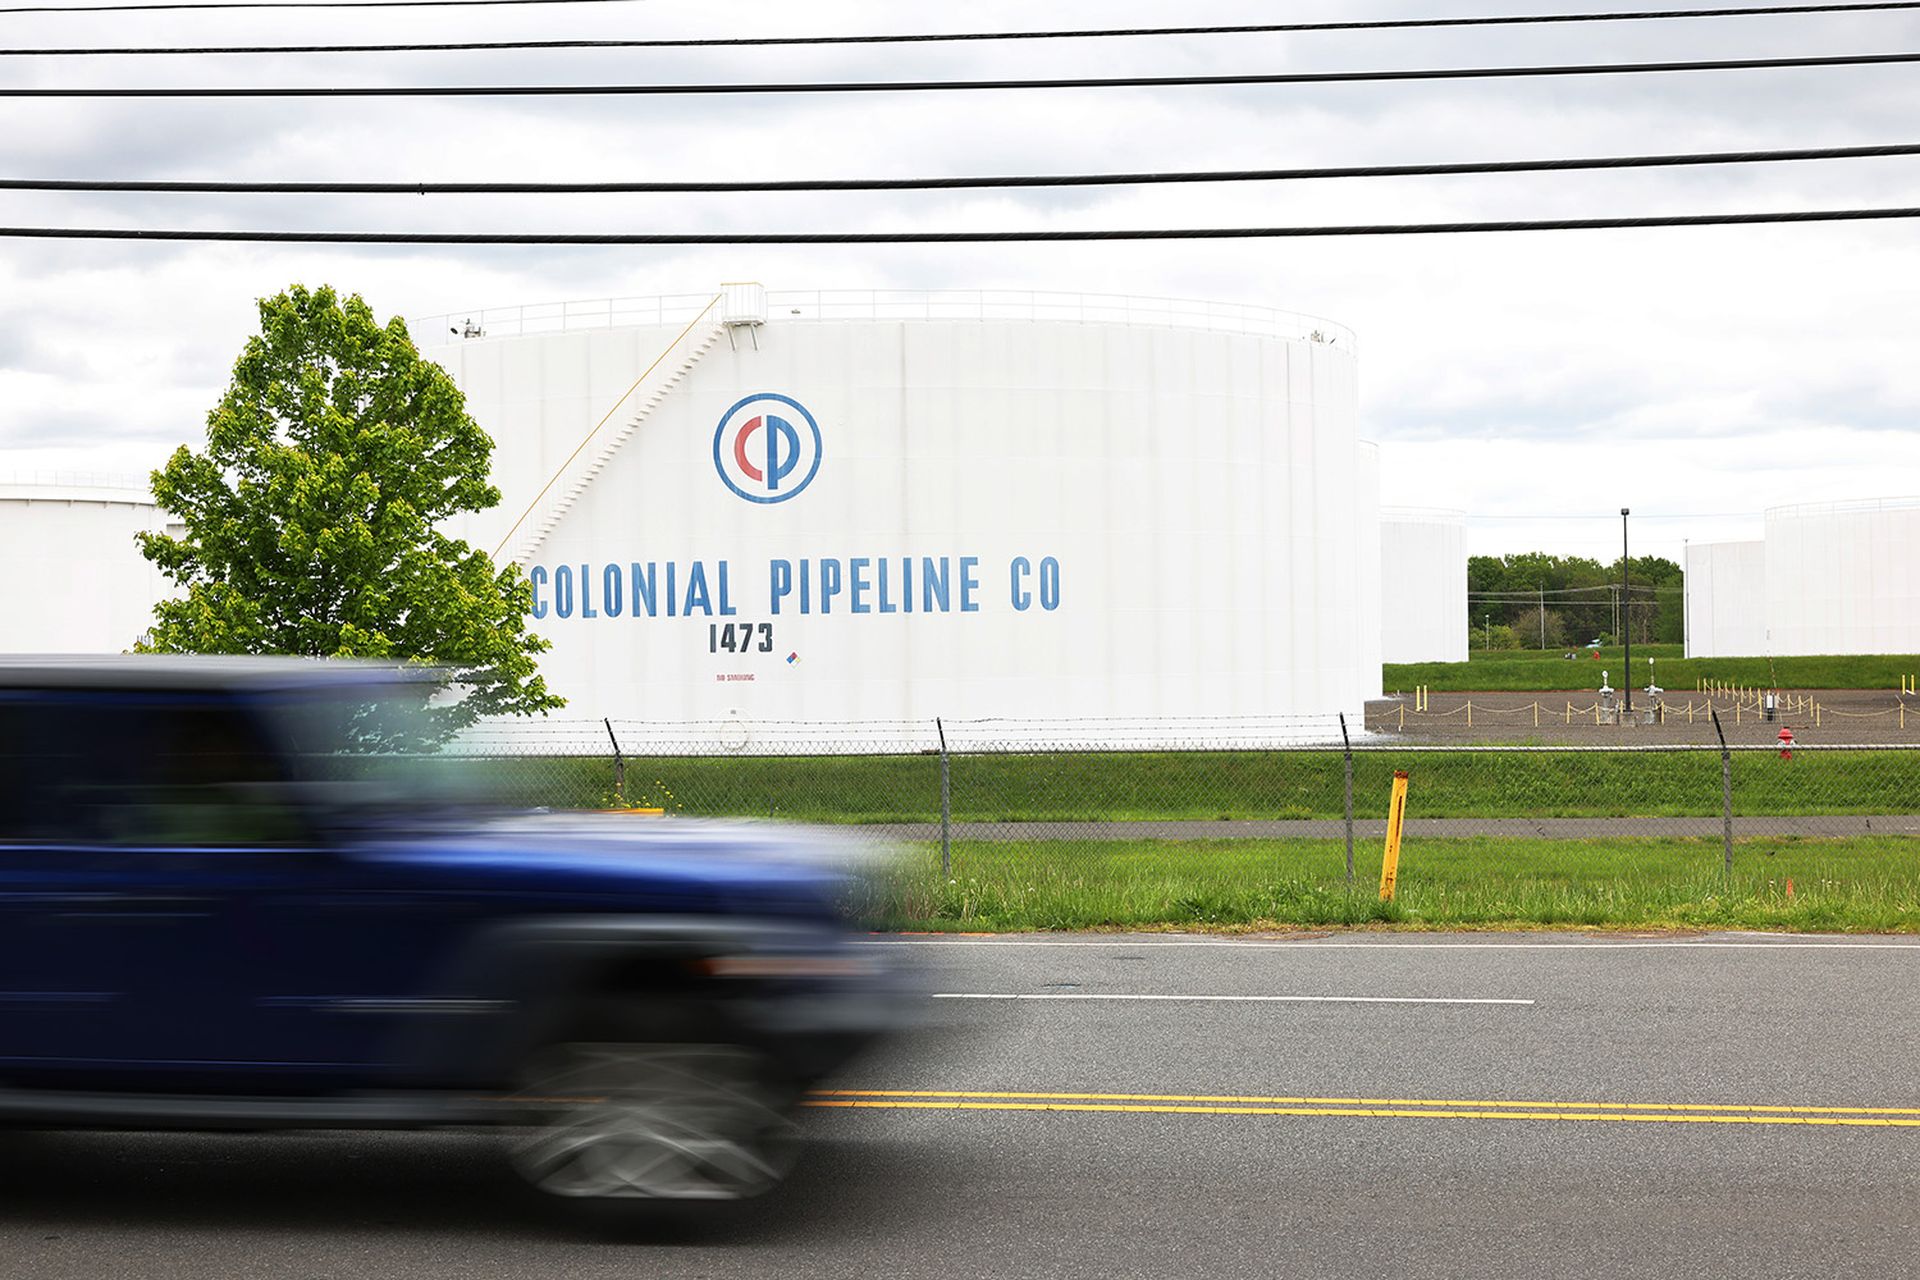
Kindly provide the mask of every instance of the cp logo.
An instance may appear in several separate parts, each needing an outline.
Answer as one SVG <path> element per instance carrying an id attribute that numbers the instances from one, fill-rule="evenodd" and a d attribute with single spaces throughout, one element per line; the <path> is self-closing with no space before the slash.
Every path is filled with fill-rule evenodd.
<path id="1" fill-rule="evenodd" d="M 721 417 L 713 441 L 713 460 L 721 480 L 738 496 L 755 503 L 777 503 L 794 497 L 806 488 L 819 468 L 822 442 L 818 425 L 806 408 L 793 398 L 773 393 L 762 393 L 742 398 Z"/>

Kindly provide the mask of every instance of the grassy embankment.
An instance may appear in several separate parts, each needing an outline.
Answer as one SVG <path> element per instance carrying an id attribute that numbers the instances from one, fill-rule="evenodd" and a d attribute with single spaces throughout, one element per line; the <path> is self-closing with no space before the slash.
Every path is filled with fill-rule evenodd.
<path id="1" fill-rule="evenodd" d="M 1920 930 L 1920 839 L 1880 835 L 1847 839 L 1741 838 L 1731 879 L 1723 875 L 1719 839 L 1407 838 L 1397 903 L 1377 902 L 1378 841 L 1356 843 L 1356 886 L 1347 887 L 1343 839 L 1080 840 L 1018 837 L 1002 840 L 955 839 L 952 876 L 940 875 L 937 846 L 915 840 L 855 906 L 879 928 L 1034 929 L 1139 926 L 1335 925 L 1376 922 L 1427 927 L 1529 925 Z M 957 757 L 952 770 L 952 815 L 957 823 L 1341 817 L 1341 761 L 1338 753 L 1291 751 Z M 1410 816 L 1424 818 L 1716 816 L 1720 810 L 1718 753 L 1418 753 L 1383 751 L 1356 755 L 1355 806 L 1360 817 L 1383 817 L 1393 768 L 1412 774 Z M 937 819 L 938 760 L 914 757 L 672 759 L 629 762 L 629 799 L 680 813 L 767 816 L 837 824 L 932 823 Z M 1737 816 L 1911 812 L 1920 784 L 1907 752 L 1815 752 L 1784 762 L 1769 753 L 1738 753 L 1733 760 Z M 610 801 L 609 765 L 603 760 L 501 761 L 524 802 L 598 804 Z"/>
<path id="2" fill-rule="evenodd" d="M 1403 849 L 1395 903 L 1378 901 L 1379 848 L 1356 848 L 1356 878 L 1351 888 L 1337 871 L 1345 854 L 1339 841 L 1288 840 L 1065 842 L 1043 846 L 955 843 L 953 876 L 941 876 L 938 848 L 917 847 L 872 879 L 853 906 L 878 928 L 932 930 L 1024 930 L 1117 927 L 1269 927 L 1386 924 L 1429 928 L 1515 926 L 1786 929 L 1808 931 L 1920 931 L 1920 839 L 1894 836 L 1830 840 L 1783 838 L 1740 841 L 1731 877 L 1721 873 L 1722 846 L 1718 840 L 1658 839 L 1551 841 L 1524 839 L 1408 839 Z"/>
<path id="3" fill-rule="evenodd" d="M 1775 686 L 1784 689 L 1867 689 L 1897 691 L 1902 677 L 1920 673 L 1920 655 L 1850 655 L 1761 658 L 1683 659 L 1679 645 L 1634 645 L 1632 683 L 1637 689 L 1647 684 L 1647 658 L 1656 659 L 1653 669 L 1658 683 L 1673 694 L 1684 695 L 1704 679 L 1753 687 Z M 1620 646 L 1608 646 L 1596 662 L 1586 649 L 1577 650 L 1576 660 L 1565 660 L 1566 650 L 1477 651 L 1464 663 L 1387 664 L 1383 669 L 1383 687 L 1390 693 L 1425 685 L 1435 692 L 1558 690 L 1590 690 L 1598 686 L 1598 672 L 1608 671 L 1616 688 L 1623 686 L 1624 654 Z"/>
<path id="4" fill-rule="evenodd" d="M 1329 750 L 955 756 L 951 768 L 951 813 L 955 822 L 1020 822 L 1336 818 L 1343 816 L 1342 756 Z M 1525 753 L 1415 752 L 1384 749 L 1355 752 L 1355 813 L 1384 817 L 1393 770 L 1406 769 L 1413 779 L 1409 816 L 1425 818 L 1608 817 L 1715 816 L 1721 812 L 1720 761 L 1716 751 L 1604 753 L 1543 750 Z M 938 821 L 939 763 L 933 756 L 886 757 L 703 757 L 629 761 L 628 803 L 691 815 L 752 816 L 841 825 Z M 1736 816 L 1910 812 L 1920 800 L 1915 754 L 1897 751 L 1835 752 L 1801 749 L 1790 763 L 1769 752 L 1737 752 L 1732 759 Z M 482 764 L 509 803 L 601 808 L 612 804 L 611 763 L 603 759 L 516 759 Z"/>

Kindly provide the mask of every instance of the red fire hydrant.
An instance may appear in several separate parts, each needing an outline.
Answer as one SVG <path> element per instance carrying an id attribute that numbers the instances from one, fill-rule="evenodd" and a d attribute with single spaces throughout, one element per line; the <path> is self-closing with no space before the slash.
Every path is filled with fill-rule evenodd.
<path id="1" fill-rule="evenodd" d="M 1791 728 L 1783 726 L 1777 736 L 1781 745 L 1780 758 L 1787 761 L 1792 759 L 1792 746 L 1795 739 Z"/>

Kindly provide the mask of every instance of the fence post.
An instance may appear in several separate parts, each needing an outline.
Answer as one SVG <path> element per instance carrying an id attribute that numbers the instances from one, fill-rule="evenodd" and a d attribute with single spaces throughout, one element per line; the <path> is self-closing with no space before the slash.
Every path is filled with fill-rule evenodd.
<path id="1" fill-rule="evenodd" d="M 625 768 L 623 754 L 610 722 L 610 718 L 603 718 L 614 753 L 614 787 L 617 804 L 621 807 L 626 807 L 626 799 L 624 793 Z"/>
<path id="2" fill-rule="evenodd" d="M 1343 740 L 1344 768 L 1344 804 L 1346 855 L 1346 878 L 1350 887 L 1354 880 L 1353 792 L 1353 760 L 1344 713 L 1340 713 L 1339 719 Z"/>
<path id="3" fill-rule="evenodd" d="M 935 718 L 940 747 L 940 817 L 943 878 L 951 879 L 951 823 L 949 754 L 941 718 Z"/>
<path id="4" fill-rule="evenodd" d="M 1724 872 L 1731 876 L 1733 862 L 1733 830 L 1731 773 L 1730 756 L 1716 711 L 1712 715 L 1712 722 L 1719 740 L 1722 766 Z"/>

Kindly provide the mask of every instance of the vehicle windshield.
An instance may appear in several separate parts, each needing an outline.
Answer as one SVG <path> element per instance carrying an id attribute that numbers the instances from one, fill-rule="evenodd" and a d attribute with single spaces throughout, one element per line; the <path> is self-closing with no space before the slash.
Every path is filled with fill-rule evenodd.
<path id="1" fill-rule="evenodd" d="M 287 742 L 292 772 L 329 815 L 336 819 L 378 821 L 396 814 L 422 814 L 474 806 L 487 800 L 477 761 L 448 750 L 453 725 L 435 701 L 439 686 L 426 680 L 350 683 L 286 691 L 267 700 L 265 710 Z"/>

